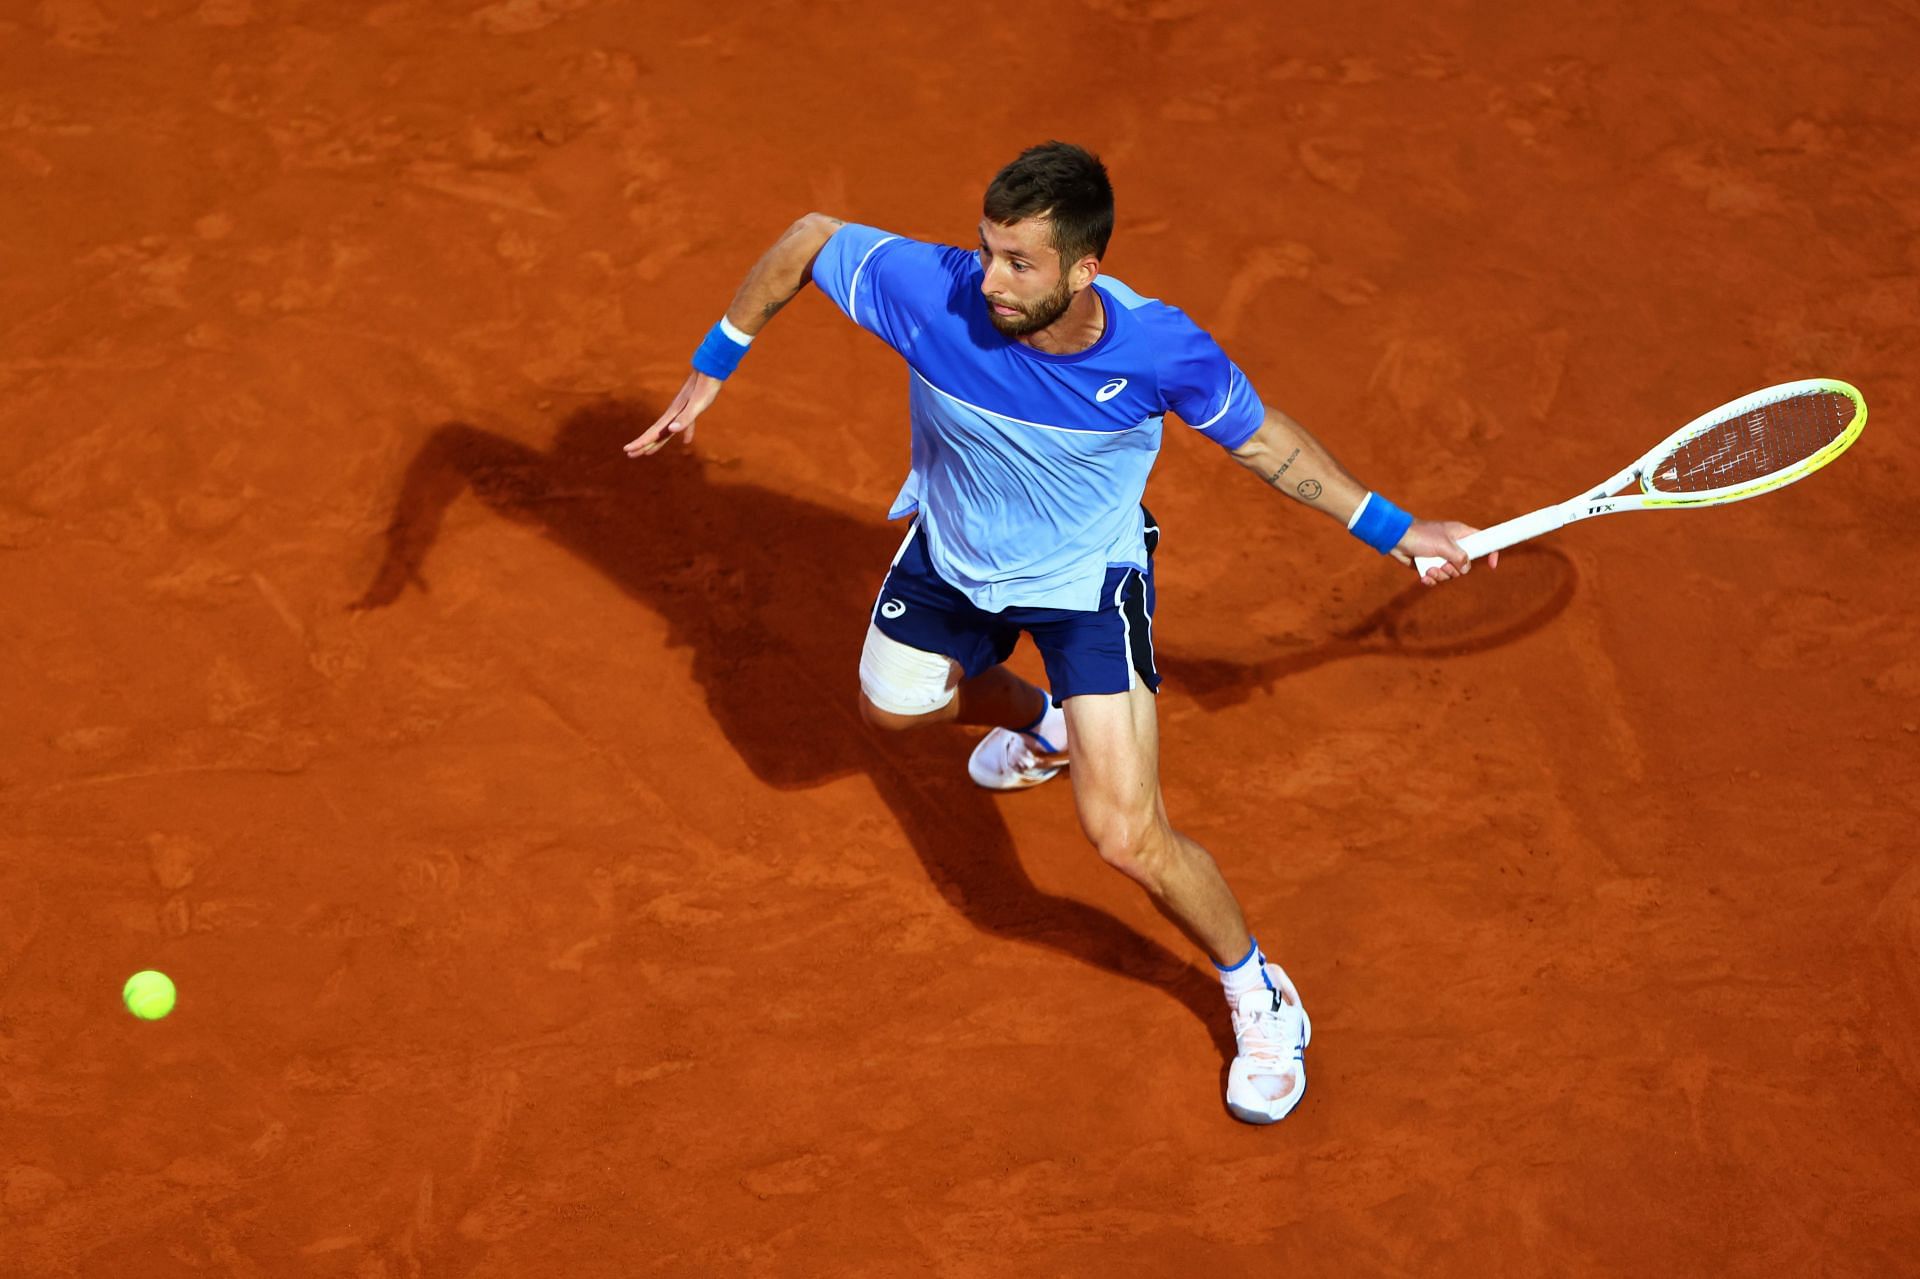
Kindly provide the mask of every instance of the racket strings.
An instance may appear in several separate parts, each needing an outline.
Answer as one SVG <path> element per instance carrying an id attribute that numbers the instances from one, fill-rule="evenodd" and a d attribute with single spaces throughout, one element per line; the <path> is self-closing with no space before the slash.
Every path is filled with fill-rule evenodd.
<path id="1" fill-rule="evenodd" d="M 1794 467 L 1820 451 L 1842 434 L 1852 422 L 1857 406 L 1851 398 L 1833 390 L 1804 392 L 1758 406 L 1714 424 L 1679 445 L 1652 468 L 1643 481 L 1652 490 L 1669 493 L 1694 493 L 1743 485 Z"/>

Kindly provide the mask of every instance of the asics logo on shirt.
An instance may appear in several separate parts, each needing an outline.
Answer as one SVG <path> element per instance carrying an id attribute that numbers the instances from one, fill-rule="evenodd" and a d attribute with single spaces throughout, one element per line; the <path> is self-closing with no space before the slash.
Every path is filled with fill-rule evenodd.
<path id="1" fill-rule="evenodd" d="M 905 604 L 896 599 L 889 599 L 882 604 L 880 610 L 881 615 L 891 620 L 902 616 L 906 610 Z"/>
<path id="2" fill-rule="evenodd" d="M 1100 387 L 1095 396 L 1097 402 L 1103 403 L 1117 396 L 1128 385 L 1128 378 L 1120 377 L 1112 380 Z"/>

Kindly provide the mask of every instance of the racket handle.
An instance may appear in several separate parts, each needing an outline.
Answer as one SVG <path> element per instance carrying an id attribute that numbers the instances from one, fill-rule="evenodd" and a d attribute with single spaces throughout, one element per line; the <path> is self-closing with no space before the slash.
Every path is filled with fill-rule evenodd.
<path id="1" fill-rule="evenodd" d="M 1482 558 L 1491 553 L 1558 529 L 1568 522 L 1569 514 L 1565 506 L 1555 506 L 1538 510 L 1461 538 L 1459 544 L 1471 560 Z M 1416 572 L 1423 578 L 1430 569 L 1447 561 L 1440 557 L 1416 556 L 1414 562 Z"/>

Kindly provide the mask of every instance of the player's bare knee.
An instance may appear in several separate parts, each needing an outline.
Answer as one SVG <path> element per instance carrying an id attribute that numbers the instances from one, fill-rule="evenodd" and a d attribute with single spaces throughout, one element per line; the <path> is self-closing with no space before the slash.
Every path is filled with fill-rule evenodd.
<path id="1" fill-rule="evenodd" d="M 1117 810 L 1089 816 L 1083 823 L 1087 836 L 1103 860 L 1110 866 L 1151 889 L 1163 880 L 1170 844 L 1160 823 L 1153 813 Z"/>

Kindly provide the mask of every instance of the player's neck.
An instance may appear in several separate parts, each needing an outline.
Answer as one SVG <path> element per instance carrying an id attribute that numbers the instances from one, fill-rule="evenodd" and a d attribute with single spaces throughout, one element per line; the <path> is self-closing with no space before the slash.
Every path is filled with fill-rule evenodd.
<path id="1" fill-rule="evenodd" d="M 1098 290 L 1090 284 L 1075 296 L 1065 312 L 1050 326 L 1016 339 L 1041 352 L 1054 355 L 1071 355 L 1087 350 L 1100 340 L 1106 327 L 1105 309 Z"/>

